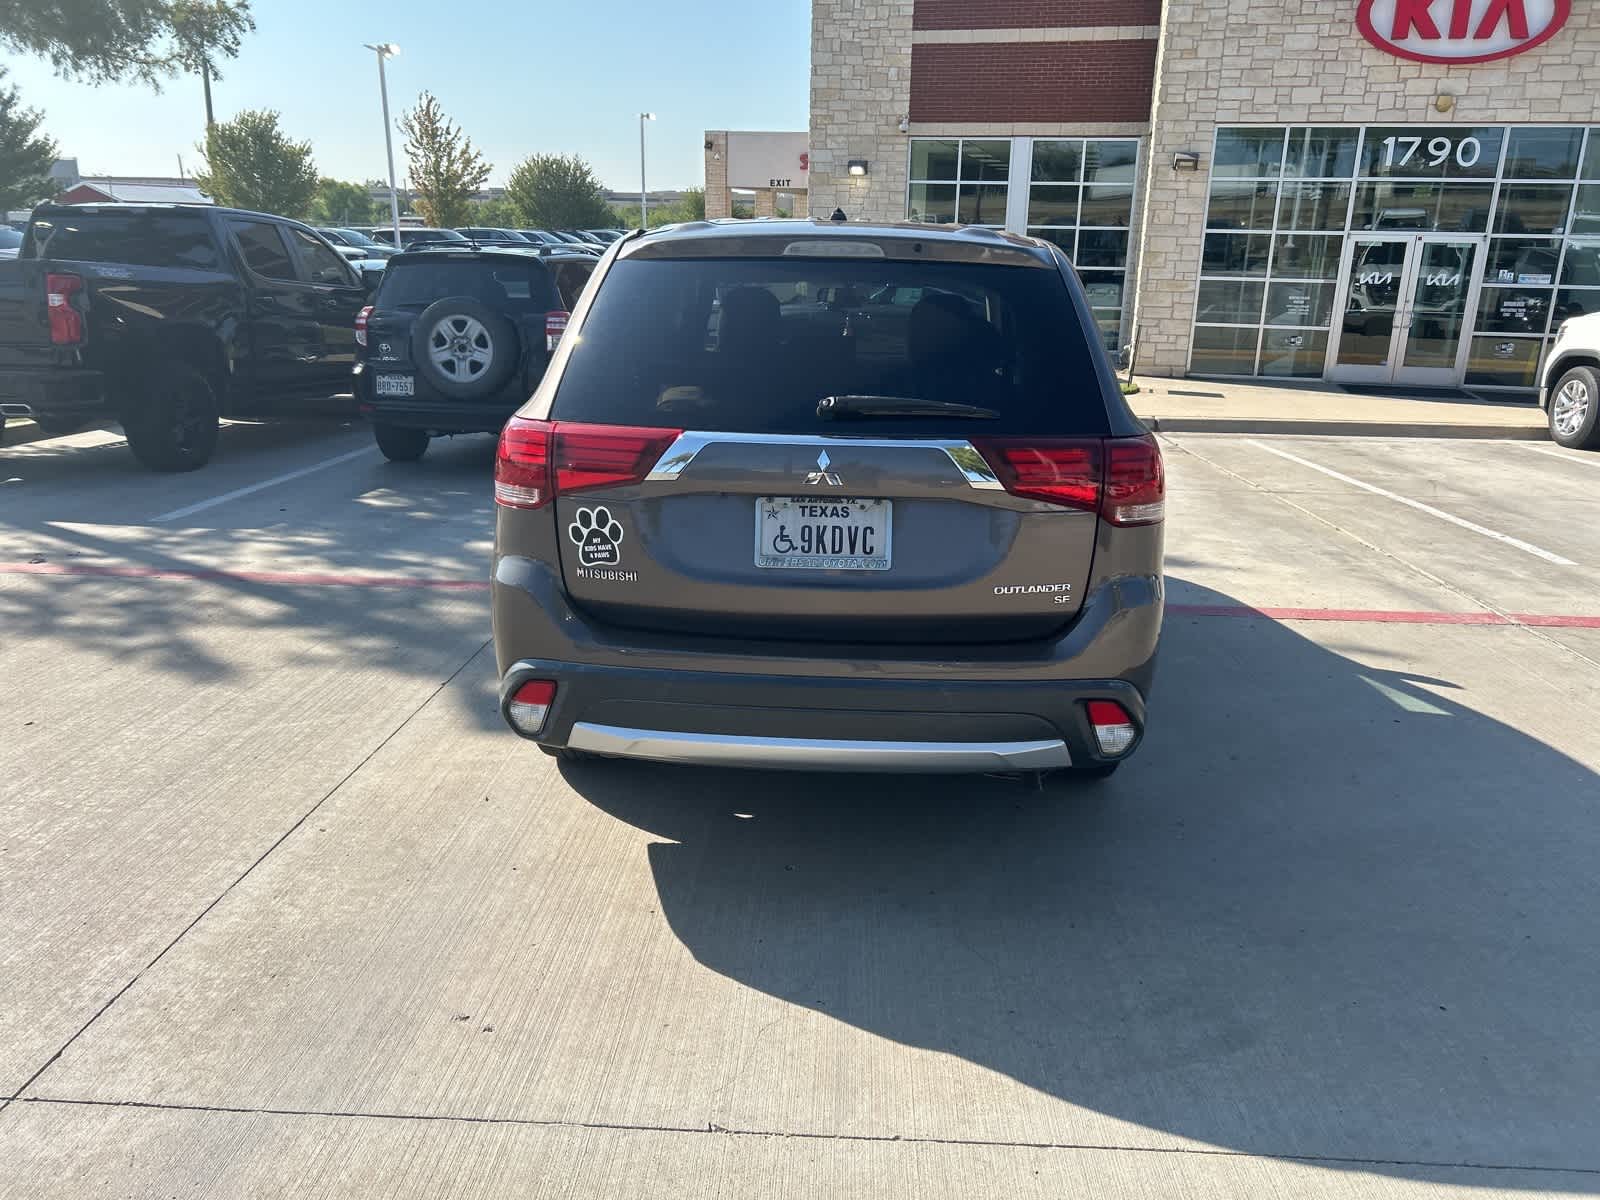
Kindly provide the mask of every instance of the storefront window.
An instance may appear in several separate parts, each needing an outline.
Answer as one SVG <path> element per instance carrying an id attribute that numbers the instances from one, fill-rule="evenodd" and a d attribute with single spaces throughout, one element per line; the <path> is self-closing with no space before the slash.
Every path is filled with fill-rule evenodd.
<path id="1" fill-rule="evenodd" d="M 1600 126 L 1417 126 L 1220 128 L 1215 132 L 1197 293 L 1191 370 L 1199 374 L 1320 375 L 1334 350 L 1341 365 L 1380 371 L 1400 366 L 1452 371 L 1464 360 L 1469 385 L 1519 387 L 1532 386 L 1545 344 L 1561 320 L 1600 309 Z M 1401 328 L 1394 322 L 1413 305 L 1429 319 Z"/>
<path id="2" fill-rule="evenodd" d="M 1317 182 L 1313 183 L 1286 182 L 1283 186 L 1278 209 L 1278 229 L 1342 231 L 1346 228 L 1352 189 L 1348 183 Z"/>
<path id="3" fill-rule="evenodd" d="M 1504 178 L 1570 180 L 1575 177 L 1584 131 L 1580 128 L 1528 128 L 1511 131 L 1504 172 Z"/>
<path id="4" fill-rule="evenodd" d="M 1213 167 L 1213 178 L 1241 178 L 1276 177 L 1280 175 L 1284 155 L 1285 129 L 1218 129 L 1216 140 Z"/>
<path id="5" fill-rule="evenodd" d="M 909 220 L 1013 228 L 1058 245 L 1078 270 L 1097 320 L 1112 350 L 1120 344 L 1125 302 L 1130 233 L 1138 176 L 1139 142 L 1133 138 L 945 138 L 911 138 L 907 211 Z"/>
<path id="6" fill-rule="evenodd" d="M 1417 183 L 1380 182 L 1359 185 L 1351 220 L 1351 228 L 1366 230 L 1482 232 L 1487 228 L 1493 196 L 1493 184 Z"/>
<path id="7" fill-rule="evenodd" d="M 1361 162 L 1361 176 L 1370 178 L 1443 179 L 1493 179 L 1497 173 L 1504 130 L 1493 127 L 1474 128 L 1453 126 L 1405 127 L 1368 127 L 1365 131 Z"/>
<path id="8" fill-rule="evenodd" d="M 1217 180 L 1212 183 L 1206 225 L 1211 229 L 1272 230 L 1278 190 L 1277 182 Z"/>

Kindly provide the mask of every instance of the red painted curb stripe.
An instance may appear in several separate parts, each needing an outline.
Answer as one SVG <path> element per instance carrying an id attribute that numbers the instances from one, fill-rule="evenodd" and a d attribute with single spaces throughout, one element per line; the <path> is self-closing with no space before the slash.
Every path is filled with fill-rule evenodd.
<path id="1" fill-rule="evenodd" d="M 264 571 L 192 570 L 134 566 L 41 563 L 0 564 L 0 574 L 42 575 L 164 580 L 256 583 L 290 586 L 355 587 L 414 589 L 454 591 L 487 591 L 491 584 L 486 580 L 458 580 L 347 574 Z"/>
<path id="2" fill-rule="evenodd" d="M 491 581 L 308 572 L 201 570 L 122 565 L 44 563 L 0 563 L 0 575 L 34 575 L 209 582 L 232 582 L 311 587 L 353 587 L 470 592 L 488 591 Z M 1542 628 L 1600 628 L 1600 615 L 1502 614 L 1491 612 L 1458 612 L 1250 606 L 1169 604 L 1165 611 L 1172 616 L 1227 618 L 1259 618 L 1280 621 L 1302 621 L 1459 626 L 1524 626 Z"/>

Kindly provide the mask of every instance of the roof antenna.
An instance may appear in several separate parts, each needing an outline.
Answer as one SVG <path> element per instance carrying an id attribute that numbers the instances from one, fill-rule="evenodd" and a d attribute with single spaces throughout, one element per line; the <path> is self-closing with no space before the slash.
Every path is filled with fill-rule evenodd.
<path id="1" fill-rule="evenodd" d="M 842 223 L 847 221 L 848 219 L 842 207 L 836 207 L 829 219 L 834 222 Z"/>

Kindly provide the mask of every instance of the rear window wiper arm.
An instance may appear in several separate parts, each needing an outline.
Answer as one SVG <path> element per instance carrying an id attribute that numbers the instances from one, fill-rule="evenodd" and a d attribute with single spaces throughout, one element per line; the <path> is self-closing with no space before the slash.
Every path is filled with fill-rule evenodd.
<path id="1" fill-rule="evenodd" d="M 818 402 L 816 413 L 820 419 L 837 419 L 892 417 L 946 417 L 983 420 L 998 419 L 1001 414 L 993 409 L 974 405 L 915 397 L 902 397 L 878 395 L 834 395 L 825 397 Z"/>

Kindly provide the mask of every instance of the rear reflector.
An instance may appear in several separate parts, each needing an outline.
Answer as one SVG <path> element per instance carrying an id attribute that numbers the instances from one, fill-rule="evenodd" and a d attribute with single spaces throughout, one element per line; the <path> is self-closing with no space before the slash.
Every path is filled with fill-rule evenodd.
<path id="1" fill-rule="evenodd" d="M 51 343 L 58 345 L 74 345 L 84 342 L 83 314 L 73 305 L 72 298 L 83 289 L 83 278 L 75 274 L 48 273 L 46 277 L 47 314 Z"/>
<path id="2" fill-rule="evenodd" d="M 542 680 L 529 680 L 518 687 L 507 706 L 507 718 L 521 733 L 536 734 L 542 730 L 558 686 L 554 681 Z"/>
<path id="3" fill-rule="evenodd" d="M 495 488 L 496 502 L 508 507 L 539 508 L 559 494 L 642 482 L 667 448 L 677 439 L 681 430 L 574 423 L 556 423 L 514 416 L 502 430 L 496 463 Z"/>
<path id="4" fill-rule="evenodd" d="M 1137 738 L 1137 729 L 1128 713 L 1116 701 L 1102 700 L 1087 701 L 1087 711 L 1100 752 L 1107 757 L 1118 757 L 1127 752 Z"/>

